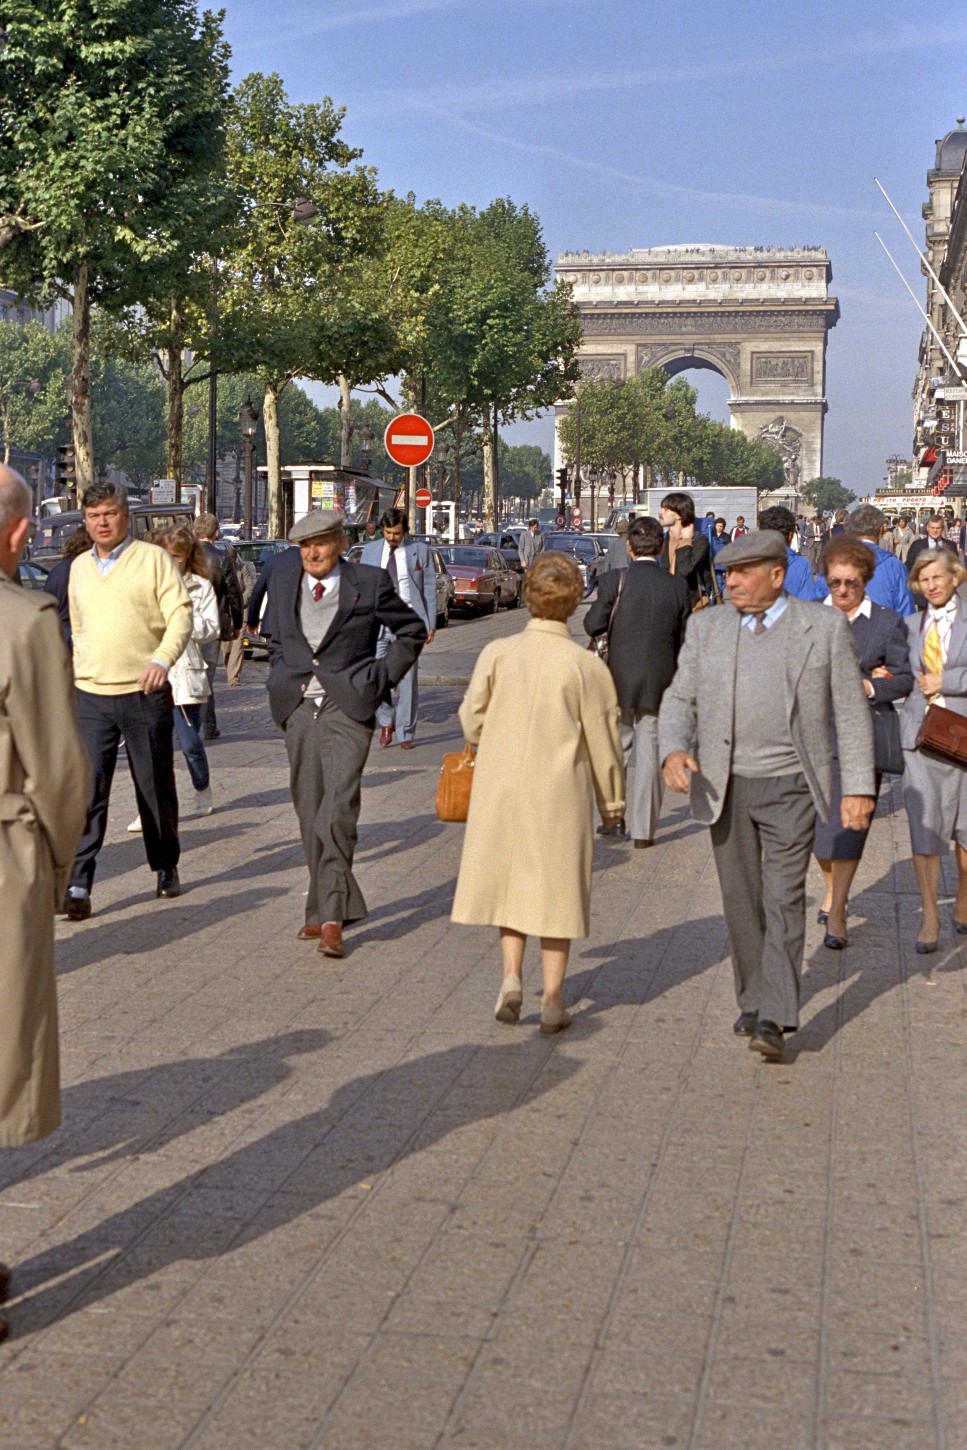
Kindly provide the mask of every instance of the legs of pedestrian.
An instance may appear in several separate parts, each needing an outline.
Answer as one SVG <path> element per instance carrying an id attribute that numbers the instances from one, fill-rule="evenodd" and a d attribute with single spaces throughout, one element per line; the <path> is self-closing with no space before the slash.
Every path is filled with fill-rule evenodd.
<path id="1" fill-rule="evenodd" d="M 220 737 L 216 714 L 214 687 L 214 681 L 218 663 L 221 655 L 221 641 L 213 640 L 200 645 L 201 652 L 205 661 L 210 692 L 204 707 L 203 732 L 204 738 L 208 740 Z"/>
<path id="2" fill-rule="evenodd" d="M 826 860 L 818 859 L 818 863 L 824 876 L 825 890 L 822 909 L 827 919 L 825 923 L 828 935 L 839 938 L 846 938 L 846 915 L 850 891 L 860 860 Z"/>
<path id="3" fill-rule="evenodd" d="M 242 631 L 238 630 L 233 635 L 231 639 L 221 642 L 221 653 L 226 670 L 229 687 L 236 687 L 240 685 L 244 659 L 243 636 Z"/>
<path id="4" fill-rule="evenodd" d="M 90 897 L 98 855 L 106 834 L 110 796 L 122 732 L 118 723 L 116 702 L 119 697 L 97 695 L 77 689 L 75 695 L 79 728 L 90 761 L 92 774 L 87 818 L 72 868 L 66 905 L 72 919 L 81 919 L 90 914 Z"/>
<path id="5" fill-rule="evenodd" d="M 569 957 L 570 941 L 564 938 L 541 937 L 541 954 L 543 985 L 540 1031 L 544 1034 L 553 1033 L 564 1029 L 571 1023 L 570 1014 L 566 1011 L 563 1000 L 563 986 Z"/>
<path id="6" fill-rule="evenodd" d="M 418 716 L 418 666 L 416 662 L 399 682 L 395 715 L 396 735 L 403 748 L 412 748 Z"/>
<path id="7" fill-rule="evenodd" d="M 939 936 L 940 925 L 938 907 L 938 897 L 941 859 L 939 855 L 925 855 L 913 854 L 912 859 L 922 906 L 922 918 L 920 931 L 917 940 L 917 948 L 928 947 L 935 949 Z"/>
<path id="8" fill-rule="evenodd" d="M 526 935 L 508 928 L 500 928 L 500 940 L 502 964 L 502 980 L 495 1010 L 496 1021 L 511 1023 L 518 1022 L 522 1005 L 522 966 L 526 942 Z"/>
<path id="9" fill-rule="evenodd" d="M 146 695 L 141 693 L 115 697 L 124 703 L 120 720 L 137 801 L 148 863 L 158 877 L 158 894 L 175 895 L 180 892 L 177 870 L 180 853 L 178 833 L 178 804 L 174 772 L 172 703 L 170 688 Z"/>
<path id="10" fill-rule="evenodd" d="M 379 742 L 381 748 L 388 748 L 393 742 L 396 718 L 396 710 L 394 704 L 390 703 L 380 703 L 376 712 L 376 722 L 380 732 Z M 393 638 L 392 634 L 385 627 L 380 630 L 374 657 L 378 660 L 385 658 Z"/>
<path id="11" fill-rule="evenodd" d="M 658 751 L 658 717 L 656 712 L 621 710 L 620 734 L 625 754 L 626 773 L 633 765 L 633 777 L 628 775 L 628 799 L 626 807 L 626 823 L 635 846 L 640 848 L 653 844 L 659 824 L 662 799 L 662 784 Z"/>
<path id="12" fill-rule="evenodd" d="M 339 927 L 340 947 L 342 926 L 363 919 L 368 911 L 352 870 L 361 798 L 361 778 L 373 731 L 346 716 L 328 700 L 318 709 L 307 700 L 290 716 L 286 724 L 285 740 L 290 766 L 290 782 L 309 873 L 309 886 L 305 911 L 305 923 Z"/>
<path id="13" fill-rule="evenodd" d="M 201 730 L 202 705 L 175 706 L 173 713 L 175 736 L 186 761 L 195 793 L 194 815 L 211 814 L 213 808 L 210 787 L 210 771 Z"/>

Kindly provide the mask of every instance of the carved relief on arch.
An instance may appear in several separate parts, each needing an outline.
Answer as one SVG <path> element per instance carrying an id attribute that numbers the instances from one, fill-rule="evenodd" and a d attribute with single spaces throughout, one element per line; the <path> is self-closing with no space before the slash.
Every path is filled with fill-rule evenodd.
<path id="1" fill-rule="evenodd" d="M 678 345 L 662 342 L 650 344 L 639 344 L 636 349 L 636 374 L 653 366 L 681 365 L 680 370 L 685 370 L 689 365 L 710 367 L 722 374 L 734 395 L 739 392 L 741 348 L 738 343 L 725 342 L 713 344 L 707 343 Z"/>
<path id="2" fill-rule="evenodd" d="M 604 378 L 613 381 L 625 381 L 625 357 L 621 355 L 596 355 L 592 354 L 579 356 L 578 363 L 582 381 L 597 381 Z"/>

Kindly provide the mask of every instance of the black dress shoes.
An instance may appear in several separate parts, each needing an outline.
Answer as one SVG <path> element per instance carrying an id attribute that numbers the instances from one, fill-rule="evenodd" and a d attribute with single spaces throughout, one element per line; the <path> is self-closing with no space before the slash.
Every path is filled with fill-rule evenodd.
<path id="1" fill-rule="evenodd" d="M 828 912 L 824 910 L 820 909 L 817 914 L 817 923 L 825 926 L 828 921 Z"/>
<path id="2" fill-rule="evenodd" d="M 176 867 L 169 870 L 162 870 L 157 873 L 157 882 L 156 897 L 173 898 L 180 896 L 181 890 L 179 875 Z"/>
<path id="3" fill-rule="evenodd" d="M 91 914 L 91 901 L 89 893 L 83 896 L 73 896 L 69 894 L 65 898 L 63 904 L 63 914 L 71 921 L 78 922 L 88 919 Z"/>
<path id="4" fill-rule="evenodd" d="M 824 939 L 823 944 L 826 949 L 838 951 L 846 948 L 848 944 L 848 940 L 845 936 L 841 937 L 833 935 L 827 930 L 824 935 Z"/>
<path id="5" fill-rule="evenodd" d="M 621 818 L 618 822 L 609 826 L 601 825 L 596 829 L 599 836 L 611 838 L 624 838 L 626 834 L 626 828 L 625 819 Z"/>
<path id="6" fill-rule="evenodd" d="M 6 1264 L 0 1263 L 0 1303 L 4 1303 L 8 1297 L 11 1279 L 11 1270 Z"/>
<path id="7" fill-rule="evenodd" d="M 754 1011 L 749 1012 L 743 1011 L 736 1020 L 733 1026 L 733 1031 L 735 1035 L 740 1036 L 751 1037 L 756 1027 L 758 1020 L 758 1013 Z"/>
<path id="8" fill-rule="evenodd" d="M 783 1056 L 783 1036 L 781 1028 L 775 1023 L 767 1020 L 760 1020 L 756 1025 L 750 1037 L 749 1046 L 751 1050 L 759 1052 L 769 1060 L 781 1060 Z"/>

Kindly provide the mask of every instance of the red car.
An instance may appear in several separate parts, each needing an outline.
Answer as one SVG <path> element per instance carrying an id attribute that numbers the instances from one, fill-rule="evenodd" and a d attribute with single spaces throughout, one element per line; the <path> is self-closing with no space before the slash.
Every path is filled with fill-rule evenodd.
<path id="1" fill-rule="evenodd" d="M 472 546 L 441 546 L 439 551 L 455 586 L 454 606 L 484 613 L 494 613 L 501 604 L 514 609 L 519 606 L 521 594 L 521 578 L 510 566 L 496 548 Z"/>

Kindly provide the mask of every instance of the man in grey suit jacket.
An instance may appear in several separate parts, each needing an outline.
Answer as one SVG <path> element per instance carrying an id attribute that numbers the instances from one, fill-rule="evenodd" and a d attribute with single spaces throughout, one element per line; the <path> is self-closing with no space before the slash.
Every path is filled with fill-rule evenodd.
<path id="1" fill-rule="evenodd" d="M 427 630 L 427 645 L 434 639 L 437 614 L 436 595 L 436 572 L 429 546 L 424 541 L 415 541 L 407 537 L 407 519 L 405 510 L 393 508 L 386 511 L 380 519 L 382 538 L 365 544 L 360 559 L 361 563 L 385 569 L 389 573 L 399 596 L 421 619 Z M 418 711 L 418 666 L 415 662 L 399 683 L 396 704 L 380 704 L 375 718 L 380 729 L 380 748 L 392 746 L 395 731 L 402 749 L 413 750 Z M 384 628 L 377 649 L 377 660 L 385 656 L 394 636 Z"/>
<path id="2" fill-rule="evenodd" d="M 709 826 L 731 944 L 740 1015 L 733 1029 L 768 1058 L 782 1058 L 784 1033 L 798 1028 L 799 978 L 805 935 L 805 884 L 817 811 L 827 820 L 832 790 L 830 728 L 835 721 L 843 793 L 841 813 L 843 827 L 865 829 L 875 808 L 872 724 L 849 628 L 842 613 L 787 596 L 783 588 L 787 559 L 784 539 L 774 531 L 754 531 L 720 551 L 716 563 L 725 569 L 729 606 L 692 618 L 674 679 L 663 697 L 659 720 L 659 748 L 666 786 L 690 795 L 693 815 Z"/>

